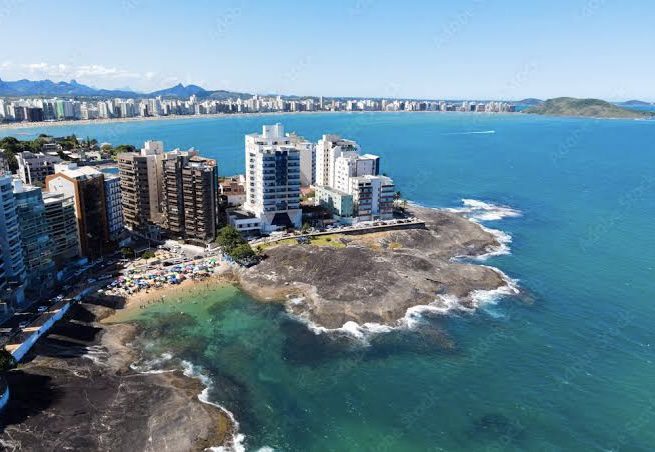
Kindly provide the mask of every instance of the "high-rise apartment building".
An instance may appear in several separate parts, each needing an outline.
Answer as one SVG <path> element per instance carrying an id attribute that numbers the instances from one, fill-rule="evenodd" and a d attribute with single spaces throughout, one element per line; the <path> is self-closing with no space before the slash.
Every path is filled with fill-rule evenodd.
<path id="1" fill-rule="evenodd" d="M 162 220 L 163 182 L 163 166 L 164 154 L 162 142 L 148 141 L 140 152 L 118 154 L 118 161 L 121 189 L 122 204 L 125 227 L 130 230 L 148 234 L 154 224 L 160 224 Z"/>
<path id="2" fill-rule="evenodd" d="M 316 147 L 316 180 L 317 190 L 316 203 L 322 205 L 346 221 L 364 221 L 378 219 L 390 219 L 393 215 L 393 203 L 395 192 L 393 181 L 389 177 L 379 175 L 380 160 L 378 156 L 370 154 L 359 155 L 359 146 L 353 141 L 343 139 L 335 135 L 324 135 Z"/>
<path id="3" fill-rule="evenodd" d="M 300 227 L 302 215 L 300 207 L 300 151 L 292 145 L 290 138 L 284 135 L 284 127 L 280 124 L 265 125 L 261 134 L 250 134 L 245 137 L 246 185 L 246 201 L 244 205 L 244 209 L 251 212 L 260 219 L 262 232 L 269 232 L 290 227 Z"/>
<path id="4" fill-rule="evenodd" d="M 14 178 L 13 183 L 14 200 L 19 224 L 24 263 L 27 277 L 27 289 L 34 293 L 40 293 L 40 289 L 51 286 L 55 275 L 55 266 L 52 256 L 53 243 L 49 235 L 42 192 L 40 188 L 24 184 L 20 179 Z"/>
<path id="5" fill-rule="evenodd" d="M 181 152 L 176 151 L 168 153 L 163 163 L 163 205 L 164 227 L 173 237 L 199 242 L 213 241 L 216 235 L 218 210 L 218 168 L 215 160 L 200 157 L 193 151 Z"/>
<path id="6" fill-rule="evenodd" d="M 107 222 L 108 235 L 109 241 L 117 241 L 123 231 L 124 227 L 123 213 L 121 195 L 121 181 L 119 175 L 103 173 L 104 179 L 104 185 L 105 203 Z"/>
<path id="7" fill-rule="evenodd" d="M 24 300 L 24 284 L 26 275 L 21 242 L 20 227 L 14 199 L 12 179 L 11 175 L 0 175 L 0 266 L 2 270 L 0 274 L 0 287 L 4 299 L 13 305 L 21 305 Z"/>
<path id="8" fill-rule="evenodd" d="M 101 255 L 109 239 L 109 234 L 107 226 L 107 213 L 105 204 L 104 175 L 96 169 L 89 167 L 65 169 L 47 177 L 45 183 L 48 191 L 62 193 L 73 197 L 74 201 L 79 243 L 79 252 L 81 256 L 95 258 Z"/>
<path id="9" fill-rule="evenodd" d="M 298 149 L 300 158 L 300 168 L 301 186 L 307 186 L 314 185 L 315 181 L 316 167 L 316 153 L 315 144 L 312 142 L 294 134 L 287 134 L 290 140 L 290 144 L 297 149 Z"/>
<path id="10" fill-rule="evenodd" d="M 334 187 L 334 169 L 336 158 L 343 156 L 357 156 L 360 148 L 356 142 L 350 140 L 346 140 L 337 135 L 329 135 L 323 135 L 316 145 L 315 157 L 316 161 L 315 166 L 315 184 L 321 186 Z"/>
<path id="11" fill-rule="evenodd" d="M 52 245 L 52 257 L 57 267 L 62 267 L 69 263 L 73 258 L 79 256 L 79 242 L 75 212 L 75 201 L 73 196 L 64 193 L 50 192 L 46 192 L 42 195 L 45 208 L 45 217 L 49 235 Z"/>

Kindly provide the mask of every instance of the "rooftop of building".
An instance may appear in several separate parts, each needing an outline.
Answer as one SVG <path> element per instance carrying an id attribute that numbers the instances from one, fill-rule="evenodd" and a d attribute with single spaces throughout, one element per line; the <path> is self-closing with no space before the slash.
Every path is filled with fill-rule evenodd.
<path id="1" fill-rule="evenodd" d="M 255 214 L 246 210 L 239 208 L 235 208 L 231 209 L 227 209 L 227 214 L 232 217 L 236 218 L 238 220 L 252 219 L 256 219 L 257 218 Z"/>
<path id="2" fill-rule="evenodd" d="M 43 200 L 45 205 L 48 205 L 58 203 L 68 198 L 72 198 L 72 195 L 68 195 L 64 193 L 60 192 L 43 192 Z"/>

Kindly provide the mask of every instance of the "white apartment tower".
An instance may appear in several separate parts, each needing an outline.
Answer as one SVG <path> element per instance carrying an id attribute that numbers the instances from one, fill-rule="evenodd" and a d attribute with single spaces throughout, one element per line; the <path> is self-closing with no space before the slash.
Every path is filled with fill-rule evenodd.
<path id="1" fill-rule="evenodd" d="M 7 295 L 3 290 L 1 294 L 3 298 L 7 297 L 11 303 L 21 304 L 24 300 L 24 284 L 26 277 L 26 270 L 24 262 L 18 215 L 16 208 L 11 175 L 0 175 L 0 289 L 11 288 L 11 294 Z"/>
<path id="2" fill-rule="evenodd" d="M 334 165 L 337 158 L 343 156 L 357 156 L 359 149 L 359 145 L 355 142 L 350 140 L 346 140 L 337 135 L 328 135 L 323 136 L 318 142 L 316 148 L 316 166 L 315 184 L 321 186 L 334 187 Z"/>
<path id="3" fill-rule="evenodd" d="M 300 157 L 300 168 L 301 186 L 307 186 L 314 185 L 315 181 L 316 163 L 316 152 L 314 143 L 295 134 L 286 134 L 290 139 L 291 145 L 297 149 L 298 149 Z"/>
<path id="4" fill-rule="evenodd" d="M 284 127 L 280 124 L 265 125 L 261 134 L 254 133 L 245 136 L 246 188 L 246 202 L 243 207 L 254 214 L 260 219 L 262 232 L 269 232 L 290 227 L 300 228 L 301 224 L 302 213 L 300 207 L 300 151 L 292 145 L 290 137 L 284 135 Z"/>

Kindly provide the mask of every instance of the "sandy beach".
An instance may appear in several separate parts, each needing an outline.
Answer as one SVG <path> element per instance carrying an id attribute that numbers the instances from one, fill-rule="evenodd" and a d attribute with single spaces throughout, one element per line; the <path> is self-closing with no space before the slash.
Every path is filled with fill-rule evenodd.
<path id="1" fill-rule="evenodd" d="M 106 324 L 119 323 L 127 320 L 133 316 L 134 311 L 156 303 L 165 302 L 169 300 L 182 297 L 187 298 L 195 293 L 218 287 L 222 285 L 237 283 L 237 281 L 231 270 L 225 269 L 207 278 L 200 280 L 187 279 L 176 285 L 165 285 L 159 288 L 153 288 L 146 290 L 124 297 L 123 306 L 101 320 L 101 323 Z"/>
<path id="2" fill-rule="evenodd" d="M 300 112 L 270 112 L 248 113 L 214 114 L 188 115 L 178 115 L 143 117 L 102 119 L 88 120 L 74 120 L 34 122 L 0 123 L 0 130 L 15 130 L 37 128 L 47 128 L 92 125 L 129 123 L 149 121 L 162 121 L 204 119 L 229 118 L 242 117 L 280 115 L 330 114 L 331 113 L 363 113 L 361 112 L 343 112 L 321 111 L 304 111 Z"/>
<path id="3" fill-rule="evenodd" d="M 119 118 L 87 120 L 73 120 L 38 122 L 0 123 L 0 131 L 7 130 L 15 130 L 39 128 L 50 129 L 48 128 L 94 125 L 131 123 L 149 121 L 195 120 L 220 119 L 246 117 L 261 117 L 281 115 L 311 115 L 334 114 L 360 114 L 383 113 L 431 114 L 496 115 L 510 115 L 523 114 L 519 112 L 514 113 L 502 112 L 480 112 L 426 111 L 403 111 L 311 111 L 289 112 L 272 112 L 216 114 L 186 115 L 176 115 L 149 117 Z M 22 135 L 18 131 L 15 135 Z"/>

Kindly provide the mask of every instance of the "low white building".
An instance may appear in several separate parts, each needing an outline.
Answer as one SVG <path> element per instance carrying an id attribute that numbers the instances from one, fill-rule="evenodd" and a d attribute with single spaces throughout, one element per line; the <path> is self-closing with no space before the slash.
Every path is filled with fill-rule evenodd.
<path id="1" fill-rule="evenodd" d="M 350 178 L 351 185 L 350 192 L 353 197 L 353 213 L 358 221 L 366 221 L 380 219 L 384 220 L 393 218 L 393 205 L 395 193 L 395 187 L 393 182 L 389 177 L 368 175 Z"/>
<path id="2" fill-rule="evenodd" d="M 246 211 L 242 209 L 231 209 L 227 211 L 228 223 L 237 229 L 237 230 L 245 235 L 254 234 L 258 234 L 261 230 L 261 221 L 254 213 Z"/>

